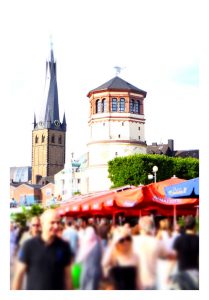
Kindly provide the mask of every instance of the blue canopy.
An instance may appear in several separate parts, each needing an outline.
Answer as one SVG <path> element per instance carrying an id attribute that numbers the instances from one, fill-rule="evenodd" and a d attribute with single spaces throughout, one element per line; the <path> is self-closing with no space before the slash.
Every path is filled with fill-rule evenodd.
<path id="1" fill-rule="evenodd" d="M 169 198 L 173 198 L 190 197 L 199 196 L 199 177 L 194 179 L 193 179 L 177 184 L 169 186 L 168 186 L 164 188 L 166 196 Z"/>

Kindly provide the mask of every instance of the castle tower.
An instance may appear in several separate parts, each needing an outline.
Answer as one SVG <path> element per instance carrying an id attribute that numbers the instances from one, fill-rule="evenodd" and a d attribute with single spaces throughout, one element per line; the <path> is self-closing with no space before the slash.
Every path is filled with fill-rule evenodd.
<path id="1" fill-rule="evenodd" d="M 36 117 L 34 114 L 34 128 L 32 132 L 32 183 L 34 184 L 38 183 L 41 178 L 47 178 L 47 181 L 53 181 L 53 176 L 62 169 L 64 168 L 65 160 L 65 150 L 66 128 L 66 121 L 64 113 L 62 124 L 60 120 L 59 114 L 58 91 L 57 86 L 56 63 L 54 59 L 54 54 L 51 46 L 50 57 L 46 64 L 45 92 L 45 106 L 40 115 L 38 122 L 36 121 Z"/>
<path id="2" fill-rule="evenodd" d="M 88 168 L 86 174 L 86 182 L 87 188 L 86 192 L 109 189 L 108 188 L 112 185 L 108 178 L 108 161 L 118 156 L 124 156 L 139 153 L 146 153 L 147 144 L 146 146 L 144 129 L 145 125 L 144 108 L 144 100 L 146 96 L 146 92 L 134 86 L 117 76 L 97 88 L 90 91 L 87 96 L 89 97 L 90 105 L 89 128 L 90 134 L 88 146 Z"/>

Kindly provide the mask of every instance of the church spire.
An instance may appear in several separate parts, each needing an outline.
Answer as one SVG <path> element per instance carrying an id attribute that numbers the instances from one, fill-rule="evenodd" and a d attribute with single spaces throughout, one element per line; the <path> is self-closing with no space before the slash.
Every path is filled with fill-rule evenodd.
<path id="1" fill-rule="evenodd" d="M 44 115 L 44 122 L 47 126 L 47 128 L 52 128 L 54 127 L 54 123 L 59 122 L 60 122 L 59 113 L 58 92 L 57 84 L 56 67 L 56 63 L 54 59 L 54 56 L 53 45 L 51 41 L 50 46 L 50 57 L 48 61 L 46 63 L 46 85 L 45 83 L 46 92 L 45 94 L 47 98 L 45 110 Z M 49 127 L 49 120 L 51 124 L 50 125 Z"/>

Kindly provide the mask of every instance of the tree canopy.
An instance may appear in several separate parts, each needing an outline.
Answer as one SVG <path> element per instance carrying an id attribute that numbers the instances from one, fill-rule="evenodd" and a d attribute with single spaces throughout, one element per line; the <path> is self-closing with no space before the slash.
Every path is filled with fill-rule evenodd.
<path id="1" fill-rule="evenodd" d="M 152 169 L 155 164 L 158 168 L 157 177 L 157 181 L 161 181 L 170 178 L 175 175 L 180 178 L 185 179 L 191 179 L 199 176 L 199 160 L 194 158 L 189 157 L 185 158 L 175 157 L 169 157 L 165 155 L 149 154 L 137 154 L 123 157 L 118 157 L 108 162 L 108 168 L 109 176 L 108 176 L 113 184 L 112 187 L 118 187 L 126 185 L 133 185 L 146 184 L 150 183 L 147 175 L 152 173 Z"/>

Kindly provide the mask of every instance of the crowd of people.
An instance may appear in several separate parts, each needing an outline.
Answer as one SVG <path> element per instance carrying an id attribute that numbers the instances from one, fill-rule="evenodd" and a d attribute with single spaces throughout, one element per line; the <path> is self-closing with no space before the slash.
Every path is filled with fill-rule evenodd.
<path id="1" fill-rule="evenodd" d="M 27 231 L 20 233 L 20 229 L 12 222 L 10 229 L 11 281 L 11 289 L 16 290 L 20 289 L 37 290 L 62 290 L 66 289 L 95 290 L 129 290 L 192 289 L 199 289 L 199 237 L 195 230 L 195 218 L 191 216 L 186 217 L 184 228 L 175 227 L 171 228 L 170 220 L 164 217 L 156 227 L 154 216 L 144 216 L 139 218 L 138 223 L 134 225 L 127 222 L 114 224 L 106 218 L 75 219 L 69 218 L 61 219 L 55 209 L 48 209 L 39 217 L 33 217 Z"/>

